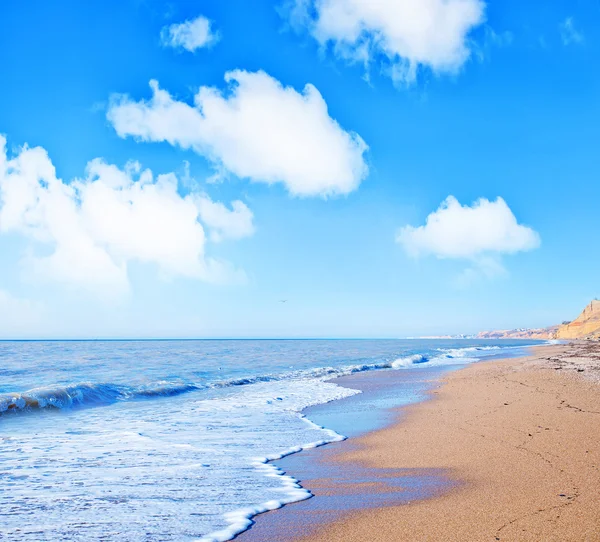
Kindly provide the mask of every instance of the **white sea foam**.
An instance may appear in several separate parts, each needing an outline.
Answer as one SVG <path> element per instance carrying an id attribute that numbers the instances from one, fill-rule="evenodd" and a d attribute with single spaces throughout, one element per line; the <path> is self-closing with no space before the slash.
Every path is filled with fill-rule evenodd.
<path id="1" fill-rule="evenodd" d="M 323 439 L 301 446 L 295 446 L 284 451 L 264 457 L 254 459 L 253 464 L 256 470 L 264 476 L 277 479 L 281 484 L 280 490 L 284 495 L 279 499 L 273 499 L 256 506 L 246 507 L 230 512 L 225 513 L 223 518 L 230 523 L 227 528 L 216 531 L 200 538 L 197 542 L 224 542 L 230 540 L 250 527 L 253 523 L 253 518 L 259 514 L 278 509 L 288 504 L 305 500 L 313 496 L 311 492 L 301 486 L 298 480 L 286 474 L 278 467 L 270 462 L 304 450 L 316 448 L 330 443 L 342 441 L 346 438 L 332 430 L 319 426 L 304 416 L 300 415 L 303 420 L 313 428 L 324 431 L 328 437 Z"/>
<path id="2" fill-rule="evenodd" d="M 222 371 L 215 360 L 207 377 L 207 361 L 197 362 L 195 352 L 181 368 L 175 356 L 169 371 L 164 363 L 153 365 L 157 345 L 129 345 L 135 364 L 144 348 L 151 349 L 145 367 L 154 378 L 142 383 L 124 379 L 121 357 L 110 368 L 103 362 L 93 375 L 100 384 L 87 382 L 89 370 L 79 370 L 78 362 L 69 362 L 67 374 L 81 377 L 66 385 L 16 388 L 31 391 L 13 394 L 7 387 L 0 396 L 0 426 L 0 478 L 6 491 L 0 492 L 0 508 L 7 511 L 0 526 L 0 537 L 16 541 L 106 539 L 115 542 L 153 542 L 185 539 L 207 541 L 229 540 L 250 526 L 254 515 L 311 497 L 310 492 L 271 462 L 284 456 L 345 438 L 332 430 L 316 425 L 302 415 L 302 409 L 359 393 L 326 380 L 339 376 L 381 369 L 394 370 L 468 363 L 494 353 L 495 347 L 473 347 L 435 350 L 429 347 L 424 354 L 372 355 L 370 343 L 330 343 L 313 348 L 309 342 L 298 345 L 219 344 L 219 356 L 254 348 L 257 357 L 271 355 L 274 359 L 242 376 L 238 366 Z M 304 356 L 295 366 L 276 348 Z M 333 358 L 312 358 L 321 348 L 329 348 Z M 61 348 L 56 355 L 58 369 L 65 372 Z M 32 355 L 31 367 L 44 366 Z M 164 374 L 176 374 L 182 377 L 165 380 Z M 6 374 L 21 374 L 8 365 Z"/>
<path id="3" fill-rule="evenodd" d="M 391 363 L 391 368 L 396 369 L 408 368 L 412 367 L 417 364 L 427 363 L 430 360 L 424 355 L 420 354 L 416 354 L 410 356 L 399 358 L 395 360 Z"/>
<path id="4" fill-rule="evenodd" d="M 313 424 L 300 413 L 306 407 L 353 395 L 356 391 L 317 379 L 299 379 L 284 381 L 264 382 L 226 389 L 214 398 L 200 399 L 191 394 L 151 401 L 115 404 L 110 408 L 85 409 L 68 416 L 45 415 L 42 424 L 38 424 L 38 416 L 9 416 L 2 420 L 3 435 L 13 435 L 2 440 L 2 476 L 7 491 L 0 493 L 0 508 L 11 511 L 0 527 L 0 536 L 19 541 L 39 540 L 40 518 L 37 511 L 44 509 L 43 528 L 45 539 L 68 539 L 75 523 L 86 525 L 85 532 L 88 539 L 106 538 L 117 541 L 158 540 L 193 538 L 200 540 L 227 540 L 248 527 L 256 514 L 310 497 L 310 493 L 268 461 L 311 447 L 342 439 L 341 435 Z"/>
<path id="5" fill-rule="evenodd" d="M 303 415 L 298 415 L 313 428 L 326 432 L 327 438 L 300 446 L 295 446 L 281 452 L 255 459 L 253 463 L 254 467 L 266 476 L 277 478 L 282 485 L 280 489 L 284 494 L 281 499 L 270 500 L 256 506 L 246 507 L 224 514 L 224 519 L 229 522 L 229 527 L 214 532 L 199 539 L 198 542 L 222 542 L 230 540 L 251 526 L 256 515 L 279 508 L 285 505 L 310 498 L 312 494 L 306 489 L 302 488 L 297 480 L 290 476 L 285 474 L 276 466 L 269 462 L 303 450 L 320 446 L 333 442 L 343 440 L 345 437 L 331 430 L 315 424 Z M 358 372 L 381 369 L 405 369 L 421 365 L 425 367 L 469 363 L 479 360 L 472 355 L 478 352 L 480 357 L 484 356 L 486 352 L 499 349 L 497 347 L 469 347 L 456 349 L 447 349 L 437 356 L 428 357 L 422 354 L 416 354 L 397 359 L 392 362 L 384 362 L 377 364 L 354 365 L 335 370 L 331 368 L 318 368 L 311 372 L 312 377 L 319 377 L 342 376 Z"/>
<path id="6" fill-rule="evenodd" d="M 262 374 L 204 382 L 167 381 L 161 380 L 136 386 L 108 383 L 81 382 L 76 384 L 40 387 L 21 392 L 0 393 L 0 413 L 26 411 L 41 409 L 65 409 L 80 407 L 106 405 L 122 401 L 130 401 L 174 396 L 201 390 L 216 390 L 264 383 L 281 381 L 332 378 L 360 372 L 387 369 L 405 369 L 417 366 L 426 367 L 470 363 L 488 355 L 490 351 L 498 350 L 499 346 L 480 346 L 438 350 L 439 355 L 423 354 L 414 354 L 393 360 L 349 365 L 317 367 L 280 373 Z"/>

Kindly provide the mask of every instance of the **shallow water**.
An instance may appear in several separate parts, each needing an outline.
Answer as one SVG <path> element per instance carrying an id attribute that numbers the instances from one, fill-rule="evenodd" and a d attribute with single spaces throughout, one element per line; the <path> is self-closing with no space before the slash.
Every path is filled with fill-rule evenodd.
<path id="1" fill-rule="evenodd" d="M 310 493 L 265 461 L 311 446 L 319 445 L 344 438 L 327 427 L 326 415 L 317 426 L 300 413 L 304 408 L 349 396 L 356 391 L 325 381 L 335 376 L 370 370 L 409 370 L 465 364 L 500 352 L 500 348 L 524 346 L 522 342 L 389 340 L 375 341 L 320 340 L 316 341 L 140 341 L 0 342 L 0 536 L 12 540 L 226 540 L 247 527 L 253 514 L 309 497 Z M 407 401 L 418 399 L 419 389 L 416 383 L 405 390 Z"/>
<path id="2" fill-rule="evenodd" d="M 281 510 L 255 517 L 255 524 L 239 537 L 241 542 L 261 542 L 267 540 L 287 541 L 317 533 L 331 523 L 343 520 L 346 514 L 364 509 L 395 506 L 440 495 L 455 485 L 445 470 L 416 468 L 391 469 L 375 468 L 360 462 L 356 463 L 342 459 L 358 442 L 355 438 L 398 422 L 403 413 L 399 408 L 423 400 L 439 383 L 441 378 L 450 371 L 461 366 L 442 366 L 408 371 L 369 372 L 350 375 L 336 380 L 337 385 L 359 389 L 361 393 L 324 405 L 316 405 L 305 410 L 305 414 L 313 421 L 347 435 L 350 440 L 289 456 L 276 462 L 279 467 L 299 478 L 304 488 L 309 489 L 315 497 L 286 507 Z M 411 443 L 398 443 L 401 447 Z"/>

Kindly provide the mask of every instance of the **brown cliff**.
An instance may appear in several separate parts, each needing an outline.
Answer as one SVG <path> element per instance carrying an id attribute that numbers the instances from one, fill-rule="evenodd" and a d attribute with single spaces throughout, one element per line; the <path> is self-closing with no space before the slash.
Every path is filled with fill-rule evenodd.
<path id="1" fill-rule="evenodd" d="M 600 339 L 600 300 L 593 300 L 575 320 L 567 324 L 560 326 L 556 334 L 556 339 L 579 339 L 581 338 Z"/>

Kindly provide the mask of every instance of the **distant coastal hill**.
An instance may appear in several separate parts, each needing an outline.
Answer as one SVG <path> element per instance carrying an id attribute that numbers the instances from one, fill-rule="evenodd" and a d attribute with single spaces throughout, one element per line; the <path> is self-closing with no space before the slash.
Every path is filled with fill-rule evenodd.
<path id="1" fill-rule="evenodd" d="M 556 336 L 557 339 L 577 339 L 581 338 L 600 339 L 600 300 L 593 300 L 576 319 L 569 323 L 561 325 L 557 331 Z"/>
<path id="2" fill-rule="evenodd" d="M 557 325 L 544 328 L 530 329 L 524 328 L 509 330 L 484 331 L 477 334 L 475 338 L 482 339 L 537 339 L 541 340 L 554 339 L 593 339 L 600 340 L 600 300 L 593 300 L 573 322 L 566 322 L 561 325 Z"/>
<path id="3" fill-rule="evenodd" d="M 545 328 L 528 329 L 524 328 L 508 330 L 484 331 L 477 334 L 476 338 L 481 339 L 523 339 L 546 340 L 555 338 L 557 332 L 560 326 L 556 325 Z"/>

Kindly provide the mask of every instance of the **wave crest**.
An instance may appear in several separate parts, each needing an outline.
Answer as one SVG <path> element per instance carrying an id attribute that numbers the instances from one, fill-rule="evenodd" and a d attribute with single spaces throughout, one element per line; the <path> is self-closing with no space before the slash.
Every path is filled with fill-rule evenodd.
<path id="1" fill-rule="evenodd" d="M 52 409 L 64 409 L 76 407 L 106 405 L 121 401 L 149 399 L 161 397 L 170 397 L 204 389 L 220 389 L 288 379 L 319 379 L 334 378 L 361 372 L 388 369 L 409 369 L 418 366 L 428 367 L 469 363 L 476 361 L 487 355 L 482 351 L 499 350 L 499 346 L 481 346 L 453 349 L 440 349 L 438 355 L 413 354 L 390 361 L 334 367 L 321 367 L 294 371 L 282 374 L 267 374 L 234 378 L 202 384 L 185 382 L 159 381 L 135 387 L 110 383 L 98 383 L 86 382 L 70 385 L 34 388 L 24 392 L 8 393 L 0 394 L 0 413 Z"/>
<path id="2" fill-rule="evenodd" d="M 167 397 L 177 395 L 198 389 L 196 385 L 164 382 L 159 382 L 149 385 L 140 386 L 135 388 L 107 383 L 95 383 L 85 382 L 72 385 L 34 388 L 25 392 L 0 394 L 0 413 L 11 411 L 23 411 L 43 409 L 63 409 L 81 406 L 109 404 L 119 401 L 141 398 Z"/>

